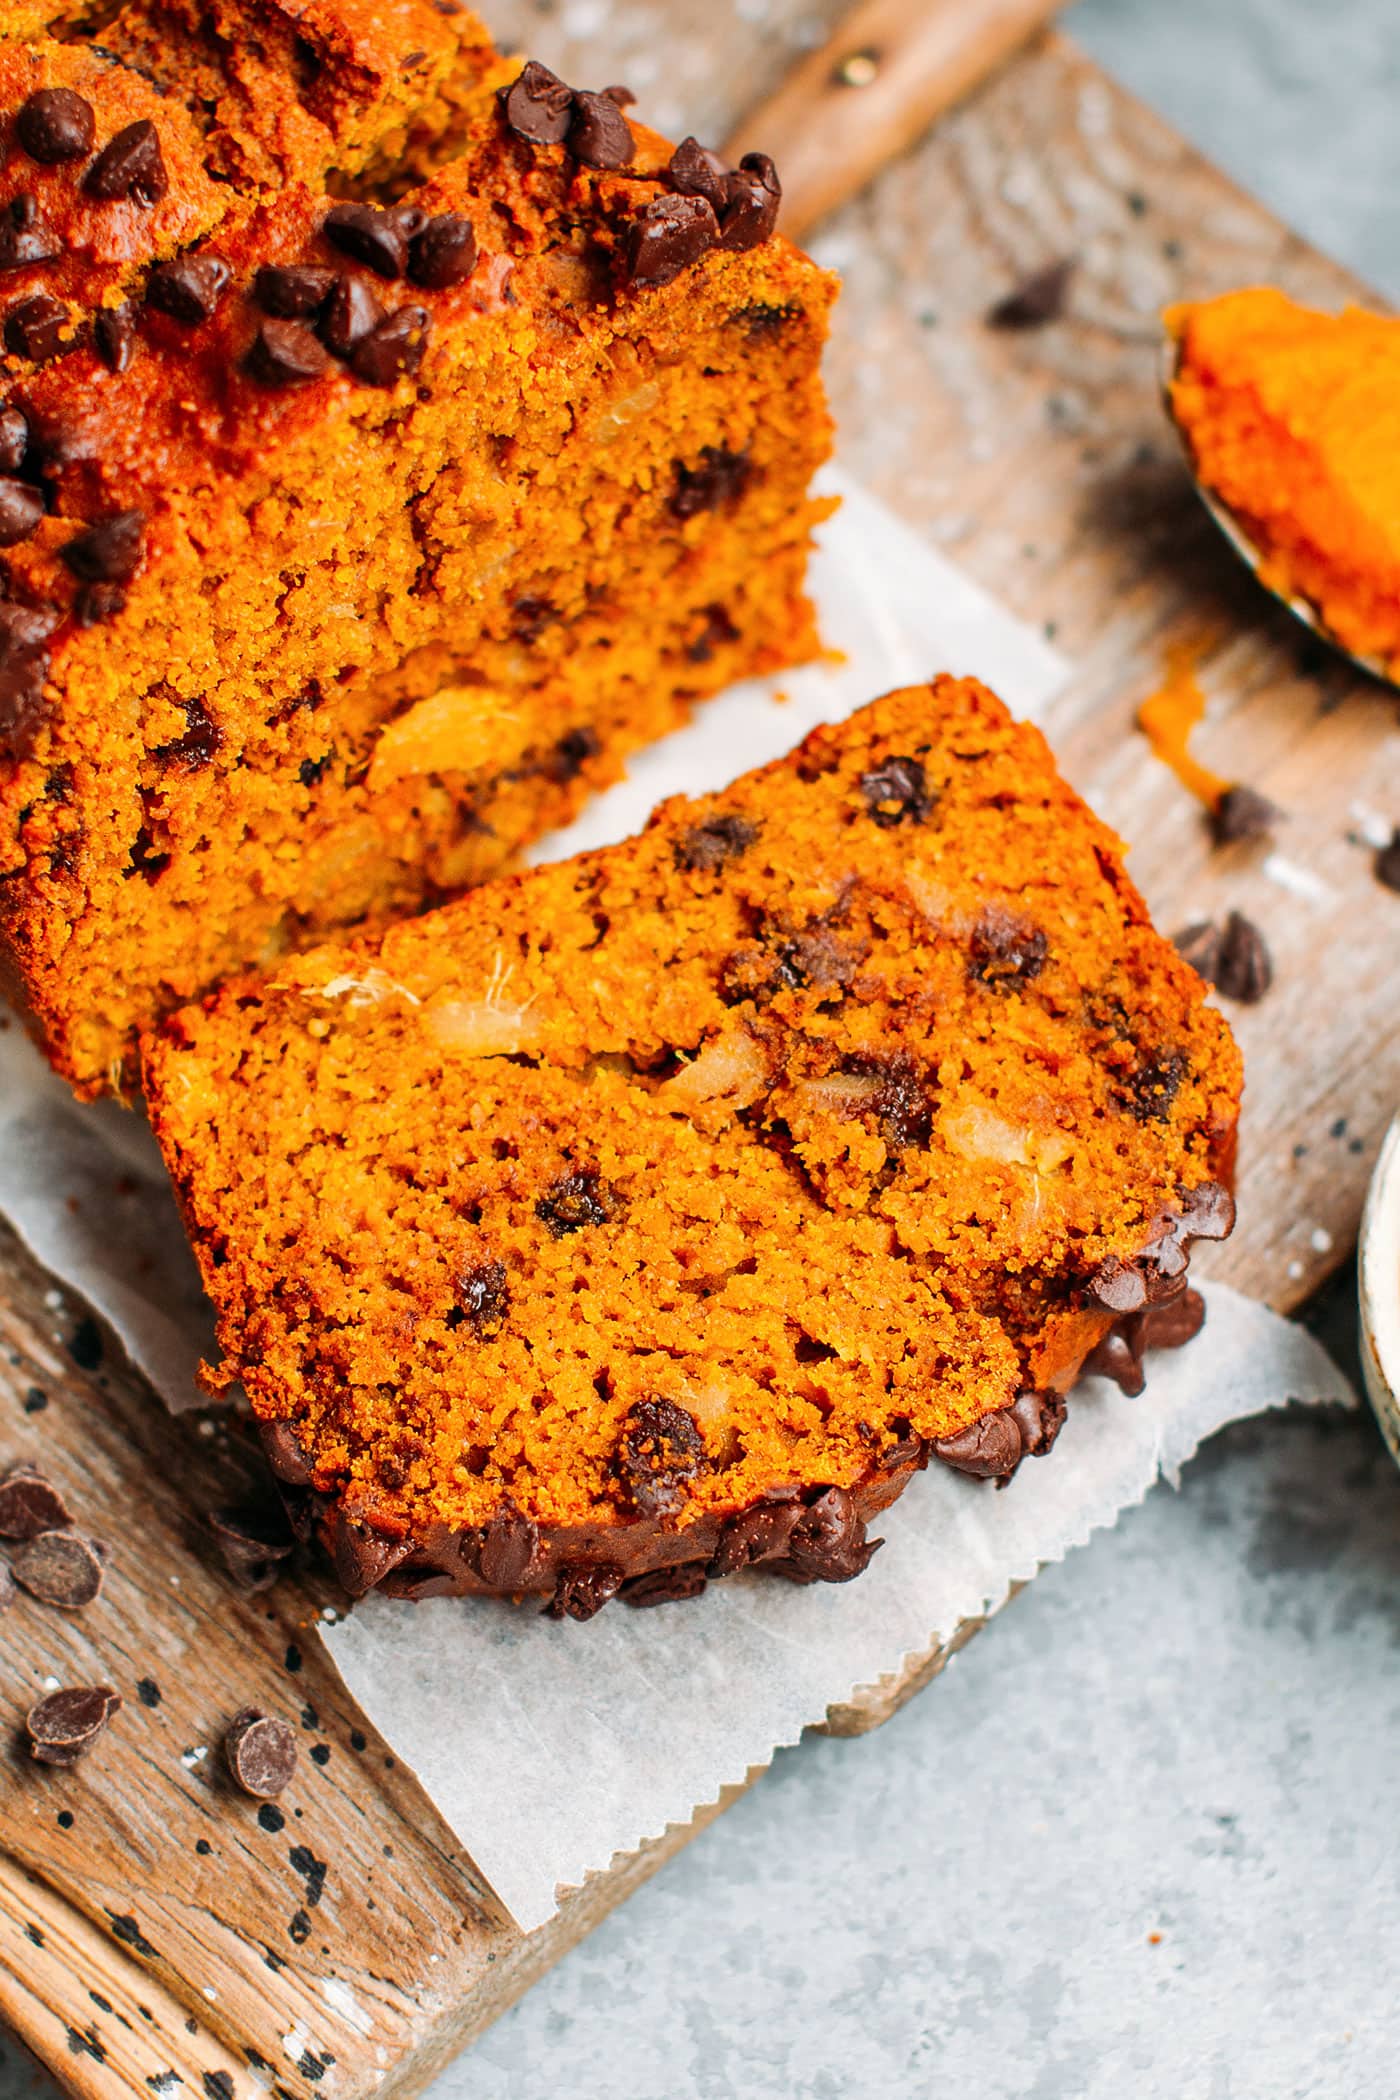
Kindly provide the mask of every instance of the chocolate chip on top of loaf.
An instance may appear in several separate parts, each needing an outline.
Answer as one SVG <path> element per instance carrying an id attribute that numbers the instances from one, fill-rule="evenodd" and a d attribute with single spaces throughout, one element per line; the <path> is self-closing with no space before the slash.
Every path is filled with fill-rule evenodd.
<path id="1" fill-rule="evenodd" d="M 690 142 L 677 149 L 635 120 L 626 90 L 577 91 L 537 65 L 502 62 L 471 15 L 418 0 L 381 11 L 368 0 L 230 0 L 217 36 L 165 0 L 125 0 L 92 42 L 0 40 L 0 958 L 54 1064 L 83 1095 L 131 1085 L 137 1032 L 230 973 L 367 919 L 415 909 L 502 867 L 710 691 L 816 652 L 802 578 L 819 504 L 807 492 L 831 438 L 818 370 L 832 282 L 774 233 L 781 191 L 766 160 L 730 170 Z"/>
<path id="2" fill-rule="evenodd" d="M 222 1383 L 243 1382 L 298 1518 L 321 1535 L 351 1591 L 532 1593 L 581 1618 L 616 1594 L 654 1604 L 756 1563 L 796 1581 L 849 1579 L 874 1550 L 866 1527 L 928 1459 L 996 1480 L 1052 1445 L 1085 1358 L 1132 1388 L 1145 1349 L 1185 1338 L 1200 1318 L 1186 1275 L 1190 1244 L 1227 1233 L 1241 1060 L 1197 976 L 1151 925 L 1112 837 L 1059 777 L 1043 740 L 974 682 L 945 680 L 890 696 L 714 797 L 665 804 L 638 839 L 499 883 L 374 938 L 305 953 L 173 1017 L 146 1048 L 147 1096 L 219 1320 Z"/>

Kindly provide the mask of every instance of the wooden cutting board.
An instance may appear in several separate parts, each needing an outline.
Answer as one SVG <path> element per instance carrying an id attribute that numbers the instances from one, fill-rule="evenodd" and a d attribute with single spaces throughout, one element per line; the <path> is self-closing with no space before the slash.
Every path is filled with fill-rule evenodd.
<path id="1" fill-rule="evenodd" d="M 1060 39 L 1021 58 L 831 225 L 820 246 L 848 279 L 830 370 L 848 468 L 1021 614 L 1045 623 L 1075 669 L 1050 726 L 1070 774 L 1136 843 L 1132 865 L 1164 927 L 1240 907 L 1268 933 L 1278 977 L 1268 1000 L 1236 1018 L 1250 1064 L 1238 1233 L 1213 1270 L 1286 1310 L 1338 1263 L 1354 1236 L 1366 1174 L 1400 1089 L 1400 972 L 1392 968 L 1400 901 L 1373 880 L 1365 812 L 1400 820 L 1400 746 L 1394 698 L 1327 659 L 1239 570 L 1196 504 L 1156 406 L 1157 311 L 1164 302 L 1263 278 L 1329 304 L 1357 291 Z M 415 2091 L 715 1812 L 599 1876 L 528 1939 L 506 1924 L 419 1789 L 345 1698 L 311 1630 L 332 1594 L 311 1576 L 241 1600 L 214 1565 L 190 1513 L 232 1495 L 248 1453 L 227 1424 L 168 1421 L 119 1362 L 90 1368 L 96 1333 L 12 1245 L 0 1240 L 0 1457 L 42 1451 L 73 1504 L 113 1548 L 106 1598 L 74 1620 L 22 1601 L 0 1622 L 11 1730 L 36 1679 L 113 1682 L 128 1704 L 87 1764 L 63 1774 L 8 1760 L 0 1793 L 0 2015 L 80 2095 L 402 2095 Z M 1134 708 L 1159 680 L 1169 642 L 1194 636 L 1210 710 L 1198 752 L 1221 773 L 1254 784 L 1290 811 L 1275 864 L 1256 846 L 1211 853 L 1199 811 L 1132 729 Z M 720 83 L 705 127 L 716 136 L 787 59 L 775 30 L 813 12 L 807 0 L 772 0 L 761 26 L 715 21 L 705 0 L 675 0 L 666 12 L 695 77 Z M 248 1702 L 300 1721 L 304 1756 L 279 1818 L 232 1793 L 216 1747 L 232 1710 Z M 982 316 L 1029 268 L 1077 255 L 1066 318 L 1022 335 L 989 332 Z M 657 7 L 630 0 L 610 11 L 608 63 L 558 38 L 542 52 L 572 77 L 626 77 L 628 56 L 655 46 Z M 935 1654 L 831 1715 L 844 1734 L 874 1726 L 937 1669 Z"/>

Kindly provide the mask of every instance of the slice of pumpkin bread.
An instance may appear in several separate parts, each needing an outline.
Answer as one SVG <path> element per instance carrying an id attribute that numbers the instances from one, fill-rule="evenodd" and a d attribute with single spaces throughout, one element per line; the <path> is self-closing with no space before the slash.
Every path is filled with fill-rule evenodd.
<path id="1" fill-rule="evenodd" d="M 797 1580 L 850 1578 L 874 1550 L 863 1528 L 929 1457 L 999 1479 L 1054 1440 L 1066 1393 L 1088 1355 L 1129 1385 L 1142 1346 L 1197 1323 L 1185 1286 L 1188 1243 L 1226 1234 L 1241 1062 L 1196 976 L 1152 927 L 1113 838 L 1060 779 L 1044 741 L 976 683 L 945 680 L 892 695 L 716 796 L 664 804 L 639 839 L 487 886 L 375 940 L 315 950 L 175 1015 L 145 1047 L 147 1098 L 218 1316 L 224 1360 L 212 1383 L 245 1385 L 277 1472 L 329 1546 L 350 1590 L 536 1592 L 581 1618 L 620 1589 L 636 1603 L 684 1594 L 753 1561 Z"/>
<path id="2" fill-rule="evenodd" d="M 740 676 L 802 659 L 818 646 L 802 580 L 818 504 L 807 488 L 831 440 L 819 369 L 832 281 L 774 233 L 779 185 L 766 161 L 734 170 L 632 123 L 620 103 L 482 53 L 479 25 L 418 0 L 225 0 L 216 10 L 147 0 L 120 11 L 118 55 L 75 43 L 0 46 L 0 960 L 50 1057 L 81 1094 L 131 1084 L 137 1031 L 224 978 L 355 923 L 411 912 L 501 868 L 704 696 Z"/>

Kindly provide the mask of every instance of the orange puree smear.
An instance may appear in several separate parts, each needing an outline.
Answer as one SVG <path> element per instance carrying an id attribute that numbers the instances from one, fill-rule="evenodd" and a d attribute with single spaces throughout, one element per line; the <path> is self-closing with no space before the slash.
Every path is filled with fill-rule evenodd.
<path id="1" fill-rule="evenodd" d="M 1203 718 L 1206 700 L 1194 673 L 1202 645 L 1194 640 L 1171 643 L 1166 650 L 1166 670 L 1163 685 L 1139 706 L 1137 724 L 1147 737 L 1156 756 L 1172 770 L 1185 787 L 1209 808 L 1214 808 L 1230 784 L 1191 756 L 1189 745 L 1192 733 Z"/>
<path id="2" fill-rule="evenodd" d="M 1259 574 L 1272 589 L 1306 600 L 1338 643 L 1356 655 L 1376 658 L 1400 676 L 1400 320 L 1351 308 L 1335 315 L 1298 306 L 1272 288 L 1255 288 L 1168 310 L 1165 323 L 1179 344 L 1178 370 L 1171 388 L 1172 409 L 1202 481 L 1232 512 L 1261 555 Z"/>

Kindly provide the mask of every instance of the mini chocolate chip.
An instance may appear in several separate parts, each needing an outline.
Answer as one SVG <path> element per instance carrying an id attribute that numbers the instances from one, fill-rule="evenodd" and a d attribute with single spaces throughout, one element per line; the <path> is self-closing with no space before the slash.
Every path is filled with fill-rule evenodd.
<path id="1" fill-rule="evenodd" d="M 764 1502 L 736 1516 L 726 1524 L 709 1567 L 710 1574 L 717 1578 L 723 1578 L 746 1567 L 786 1555 L 793 1530 L 804 1514 L 801 1504 L 794 1500 L 789 1502 Z"/>
<path id="2" fill-rule="evenodd" d="M 39 212 L 36 198 L 30 192 L 21 192 L 0 213 L 0 272 L 30 267 L 56 259 L 62 252 L 62 244 Z"/>
<path id="3" fill-rule="evenodd" d="M 1384 886 L 1394 891 L 1400 891 L 1400 827 L 1396 827 L 1389 843 L 1377 852 L 1375 863 L 1375 878 Z"/>
<path id="4" fill-rule="evenodd" d="M 60 1531 L 71 1526 L 73 1520 L 60 1492 L 38 1472 L 28 1468 L 15 1468 L 0 1483 L 0 1537 L 25 1540 L 44 1532 Z"/>
<path id="5" fill-rule="evenodd" d="M 773 161 L 763 153 L 744 156 L 739 169 L 728 178 L 725 205 L 719 216 L 721 246 L 730 251 L 749 251 L 771 238 L 776 229 L 782 198 L 781 186 Z"/>
<path id="6" fill-rule="evenodd" d="M 636 1403 L 625 1417 L 617 1450 L 617 1467 L 638 1513 L 651 1518 L 674 1515 L 685 1500 L 689 1484 L 705 1461 L 704 1439 L 691 1414 L 666 1398 L 656 1397 Z"/>
<path id="7" fill-rule="evenodd" d="M 557 1239 L 582 1228 L 606 1223 L 616 1214 L 616 1203 L 611 1191 L 603 1184 L 596 1169 L 583 1169 L 566 1175 L 555 1181 L 535 1203 L 536 1214 L 546 1223 L 552 1237 Z"/>
<path id="8" fill-rule="evenodd" d="M 90 1748 L 124 1703 L 118 1693 L 108 1686 L 64 1688 L 49 1694 L 30 1709 L 24 1722 L 31 1746 L 31 1755 L 36 1761 L 61 1768 L 72 1767 Z"/>
<path id="9" fill-rule="evenodd" d="M 433 216 L 411 240 L 407 273 L 416 284 L 431 290 L 444 290 L 470 279 L 477 261 L 477 241 L 472 221 L 463 215 L 449 212 Z"/>
<path id="10" fill-rule="evenodd" d="M 1002 991 L 1019 989 L 1040 975 L 1048 955 L 1048 941 L 1045 932 L 997 909 L 986 912 L 973 930 L 970 942 L 968 973 L 972 980 Z"/>
<path id="11" fill-rule="evenodd" d="M 1086 1284 L 1087 1295 L 1101 1308 L 1120 1314 L 1136 1312 L 1146 1305 L 1148 1296 L 1146 1282 L 1138 1267 L 1115 1256 L 1107 1256 Z"/>
<path id="12" fill-rule="evenodd" d="M 1210 826 L 1215 842 L 1221 845 L 1268 836 L 1281 821 L 1283 813 L 1270 800 L 1248 785 L 1237 784 L 1227 788 L 1220 797 L 1210 817 Z"/>
<path id="13" fill-rule="evenodd" d="M 396 280 L 404 276 L 408 253 L 408 244 L 402 224 L 394 212 L 360 204 L 347 203 L 334 206 L 323 223 L 323 232 L 330 243 L 388 280 Z"/>
<path id="14" fill-rule="evenodd" d="M 337 272 L 327 267 L 310 265 L 268 266 L 259 268 L 253 287 L 254 299 L 264 313 L 278 319 L 305 319 L 318 313 L 338 281 Z"/>
<path id="15" fill-rule="evenodd" d="M 122 585 L 109 583 L 96 583 L 82 586 L 74 600 L 74 614 L 79 626 L 87 629 L 117 617 L 127 607 L 127 593 Z"/>
<path id="16" fill-rule="evenodd" d="M 1244 1004 L 1255 1004 L 1263 998 L 1272 985 L 1273 973 L 1269 950 L 1259 929 L 1239 912 L 1232 910 L 1220 932 L 1218 949 L 1210 958 L 1209 980 L 1226 997 Z M 1194 964 L 1203 976 L 1208 974 L 1199 961 Z"/>
<path id="17" fill-rule="evenodd" d="M 268 318 L 261 322 L 246 359 L 246 368 L 259 384 L 269 388 L 281 388 L 305 383 L 321 377 L 330 367 L 329 354 L 310 327 L 299 321 Z"/>
<path id="18" fill-rule="evenodd" d="M 82 182 L 86 193 L 102 201 L 128 200 L 150 208 L 168 193 L 169 180 L 162 156 L 158 132 L 152 121 L 142 118 L 117 132 L 92 164 Z"/>
<path id="19" fill-rule="evenodd" d="M 144 521 L 140 511 L 128 510 L 101 521 L 68 542 L 60 551 L 65 563 L 76 577 L 85 582 L 126 582 L 134 575 L 140 563 L 143 545 Z"/>
<path id="20" fill-rule="evenodd" d="M 626 257 L 626 283 L 631 290 L 663 287 L 696 263 L 718 242 L 720 226 L 712 206 L 702 195 L 667 195 L 654 198 L 632 225 Z"/>
<path id="21" fill-rule="evenodd" d="M 494 1589 L 504 1594 L 511 1594 L 523 1588 L 537 1563 L 540 1540 L 537 1525 L 507 1500 L 502 1503 L 484 1532 L 478 1562 L 480 1577 Z"/>
<path id="22" fill-rule="evenodd" d="M 20 107 L 16 119 L 16 132 L 27 155 L 44 165 L 59 165 L 84 157 L 91 149 L 95 135 L 95 114 L 91 103 L 69 88 L 53 87 L 33 92 Z"/>
<path id="23" fill-rule="evenodd" d="M 272 1505 L 254 1508 L 221 1507 L 208 1512 L 208 1525 L 226 1570 L 241 1589 L 255 1594 L 273 1586 L 282 1571 L 281 1565 L 294 1550 L 294 1541 L 283 1510 Z"/>
<path id="24" fill-rule="evenodd" d="M 751 820 L 734 812 L 713 817 L 683 831 L 672 848 L 676 865 L 685 872 L 715 873 L 739 858 L 754 844 L 758 836 L 758 826 Z"/>
<path id="25" fill-rule="evenodd" d="M 1064 258 L 1034 271 L 990 308 L 986 316 L 987 325 L 997 330 L 1020 331 L 1042 327 L 1058 319 L 1063 314 L 1068 287 L 1076 265 L 1074 258 Z"/>
<path id="26" fill-rule="evenodd" d="M 56 1608 L 73 1611 L 84 1609 L 99 1597 L 103 1583 L 103 1560 L 95 1541 L 70 1530 L 41 1532 L 26 1540 L 12 1556 L 11 1567 L 15 1581 L 37 1599 Z"/>
<path id="27" fill-rule="evenodd" d="M 575 93 L 567 141 L 569 149 L 580 162 L 596 170 L 615 171 L 631 165 L 635 157 L 636 147 L 630 126 L 616 102 L 606 94 L 579 91 Z"/>
<path id="28" fill-rule="evenodd" d="M 134 309 L 128 301 L 119 306 L 99 309 L 93 318 L 93 336 L 98 355 L 111 371 L 117 373 L 125 372 L 134 352 L 136 336 Z"/>
<path id="29" fill-rule="evenodd" d="M 653 1571 L 631 1579 L 621 1587 L 622 1601 L 635 1608 L 644 1608 L 674 1601 L 682 1601 L 701 1595 L 707 1587 L 707 1568 L 704 1562 L 695 1562 Z"/>
<path id="30" fill-rule="evenodd" d="M 609 1562 L 592 1565 L 565 1567 L 560 1570 L 546 1615 L 555 1618 L 568 1617 L 582 1622 L 591 1619 L 620 1588 L 625 1571 Z"/>
<path id="31" fill-rule="evenodd" d="M 79 334 L 70 322 L 69 311 L 65 303 L 42 291 L 27 297 L 6 311 L 3 333 L 5 346 L 13 354 L 42 365 L 79 347 Z"/>
<path id="32" fill-rule="evenodd" d="M 321 339 L 335 356 L 347 359 L 359 343 L 369 336 L 385 319 L 384 309 L 371 289 L 361 279 L 345 275 L 337 279 L 326 307 L 320 328 Z"/>
<path id="33" fill-rule="evenodd" d="M 167 315 L 185 327 L 199 327 L 211 319 L 231 276 L 230 267 L 221 257 L 208 254 L 195 254 L 157 265 L 148 278 L 145 293 L 146 304 Z"/>
<path id="34" fill-rule="evenodd" d="M 845 1582 L 859 1576 L 883 1541 L 866 1539 L 865 1526 L 848 1491 L 834 1486 L 820 1494 L 814 1502 L 800 1513 L 789 1540 L 787 1556 L 773 1564 L 773 1572 L 790 1581 L 805 1585 L 814 1581 Z"/>
<path id="35" fill-rule="evenodd" d="M 738 501 L 746 491 L 752 472 L 752 463 L 747 452 L 735 453 L 724 447 L 704 446 L 696 467 L 688 467 L 678 459 L 674 464 L 675 484 L 669 503 L 671 514 L 681 521 Z"/>
<path id="36" fill-rule="evenodd" d="M 730 169 L 719 155 L 702 145 L 692 136 L 688 136 L 674 149 L 666 173 L 672 188 L 680 194 L 705 197 L 718 217 L 725 207 Z"/>
<path id="37" fill-rule="evenodd" d="M 932 1441 L 931 1450 L 938 1459 L 953 1469 L 977 1478 L 1009 1478 L 1015 1471 L 1023 1454 L 1022 1428 L 1012 1410 L 1008 1408 L 991 1411 L 963 1430 Z"/>
<path id="38" fill-rule="evenodd" d="M 15 545 L 31 536 L 46 513 L 41 492 L 28 484 L 6 477 L 0 477 L 0 548 Z"/>
<path id="39" fill-rule="evenodd" d="M 534 145 L 561 145 L 569 133 L 574 98 L 572 90 L 544 65 L 532 60 L 527 63 L 516 80 L 500 92 L 500 103 L 506 123 L 516 136 Z"/>
<path id="40" fill-rule="evenodd" d="M 49 668 L 48 641 L 58 622 L 56 614 L 36 608 L 0 603 L 0 745 L 14 746 L 33 726 L 42 702 L 43 685 Z"/>
<path id="41" fill-rule="evenodd" d="M 350 370 L 363 382 L 380 387 L 392 387 L 402 375 L 416 374 L 422 363 L 431 323 L 427 311 L 417 306 L 404 306 L 388 316 L 356 344 L 349 358 Z"/>
<path id="42" fill-rule="evenodd" d="M 10 405 L 0 409 L 0 474 L 15 475 L 23 465 L 29 441 L 28 424 L 22 412 Z"/>
<path id="43" fill-rule="evenodd" d="M 510 1298 L 507 1271 L 499 1260 L 489 1260 L 469 1266 L 458 1279 L 457 1289 L 458 1309 L 479 1338 L 498 1332 L 509 1310 Z"/>
<path id="44" fill-rule="evenodd" d="M 291 1782 L 297 1765 L 297 1746 L 294 1732 L 288 1721 L 267 1715 L 255 1707 L 246 1707 L 235 1716 L 223 1743 L 229 1773 L 240 1790 L 254 1798 L 269 1799 L 281 1794 Z"/>
<path id="45" fill-rule="evenodd" d="M 926 783 L 924 767 L 917 757 L 893 756 L 860 777 L 859 785 L 870 816 L 881 828 L 892 828 L 906 821 L 922 824 L 927 818 L 934 803 Z"/>

